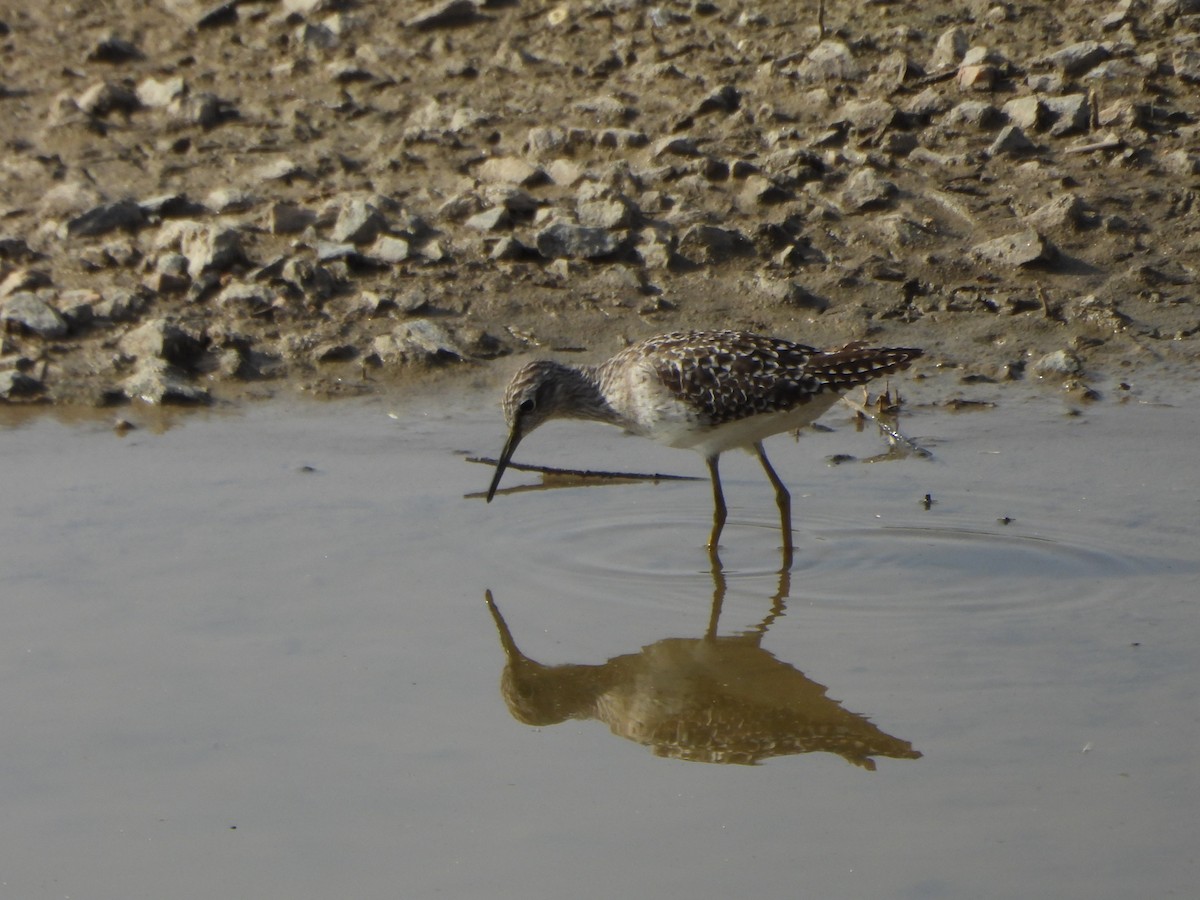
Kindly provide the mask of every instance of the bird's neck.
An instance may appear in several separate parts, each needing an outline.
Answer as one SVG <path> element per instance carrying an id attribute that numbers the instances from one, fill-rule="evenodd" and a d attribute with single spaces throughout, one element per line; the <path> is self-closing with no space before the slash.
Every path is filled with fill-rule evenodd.
<path id="1" fill-rule="evenodd" d="M 609 423 L 619 423 L 622 419 L 610 405 L 604 395 L 599 368 L 595 366 L 565 366 L 556 381 L 558 396 L 559 417 L 593 420 Z"/>

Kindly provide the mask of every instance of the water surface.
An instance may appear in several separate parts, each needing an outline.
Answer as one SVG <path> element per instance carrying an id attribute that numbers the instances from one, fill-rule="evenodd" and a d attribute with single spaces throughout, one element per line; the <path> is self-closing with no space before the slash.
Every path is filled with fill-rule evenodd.
<path id="1" fill-rule="evenodd" d="M 729 895 L 838 897 L 1189 896 L 1200 876 L 1194 844 L 1200 802 L 1199 522 L 1193 450 L 1200 433 L 1194 394 L 1170 405 L 1100 403 L 1070 416 L 1055 396 L 1011 393 L 991 412 L 960 414 L 920 406 L 902 423 L 936 458 L 827 466 L 831 454 L 870 458 L 885 444 L 836 410 L 825 418 L 835 431 L 767 442 L 775 467 L 793 490 L 797 555 L 781 575 L 774 497 L 754 458 L 732 453 L 722 460 L 729 514 L 717 573 L 703 549 L 712 503 L 704 480 L 516 492 L 482 503 L 490 472 L 463 455 L 497 452 L 504 435 L 490 396 L 258 406 L 115 435 L 107 423 L 35 419 L 2 431 L 4 518 L 0 528 L 0 712 L 5 726 L 0 824 L 5 896 L 38 897 L 702 897 Z M 704 475 L 701 460 L 593 425 L 552 423 L 525 441 L 518 458 L 543 464 Z M 538 480 L 511 472 L 505 488 Z"/>

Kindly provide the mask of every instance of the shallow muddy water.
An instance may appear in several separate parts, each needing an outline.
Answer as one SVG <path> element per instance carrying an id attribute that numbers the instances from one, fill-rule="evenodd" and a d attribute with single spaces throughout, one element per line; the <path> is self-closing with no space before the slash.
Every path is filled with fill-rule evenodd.
<path id="1" fill-rule="evenodd" d="M 772 461 L 793 492 L 797 553 L 781 575 L 774 497 L 754 458 L 732 453 L 722 460 L 729 514 L 717 572 L 703 549 L 712 506 L 706 481 L 642 483 L 508 493 L 483 504 L 490 470 L 463 457 L 498 452 L 503 429 L 491 395 L 396 403 L 266 404 L 115 435 L 107 423 L 34 419 L 2 430 L 4 519 L 0 529 L 0 715 L 4 724 L 1 887 L 8 897 L 782 897 L 925 898 L 1189 896 L 1200 876 L 1194 842 L 1200 798 L 1200 536 L 1194 454 L 1200 428 L 1195 389 L 1167 405 L 1103 402 L 1070 417 L 1051 394 L 1001 393 L 996 410 L 959 414 L 919 406 L 901 423 L 935 458 L 827 465 L 834 453 L 867 459 L 885 448 L 875 429 L 856 431 L 843 410 L 825 416 L 834 431 L 768 441 Z M 552 423 L 523 443 L 517 459 L 549 465 L 704 475 L 700 459 L 593 425 Z M 537 481 L 511 471 L 505 489 Z"/>

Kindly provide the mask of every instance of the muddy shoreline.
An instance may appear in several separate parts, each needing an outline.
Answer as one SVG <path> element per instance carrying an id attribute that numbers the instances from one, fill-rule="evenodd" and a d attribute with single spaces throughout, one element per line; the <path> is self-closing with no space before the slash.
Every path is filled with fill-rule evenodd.
<path id="1" fill-rule="evenodd" d="M 826 3 L 824 17 L 794 3 L 454 2 L 378 5 L 312 1 L 141 4 L 120 0 L 99 11 L 46 6 L 0 12 L 6 150 L 0 166 L 0 402 L 16 405 L 210 404 L 301 393 L 324 397 L 419 389 L 446 376 L 491 385 L 514 355 L 563 353 L 593 362 L 650 333 L 697 328 L 749 328 L 829 347 L 855 339 L 927 348 L 918 374 L 955 385 L 1043 379 L 1087 399 L 1099 384 L 1134 392 L 1149 373 L 1192 377 L 1200 343 L 1194 284 L 1199 257 L 1200 5 L 1193 2 L 1012 4 Z"/>

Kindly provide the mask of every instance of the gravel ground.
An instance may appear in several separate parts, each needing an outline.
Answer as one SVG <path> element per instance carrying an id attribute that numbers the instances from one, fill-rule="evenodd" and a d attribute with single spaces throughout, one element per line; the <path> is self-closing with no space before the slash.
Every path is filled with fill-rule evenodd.
<path id="1" fill-rule="evenodd" d="M 818 2 L 706 0 L 511 0 L 428 2 L 110 0 L 88 5 L 0 3 L 0 108 L 5 124 L 0 162 L 0 399 L 15 404 L 203 403 L 301 390 L 325 396 L 387 390 L 432 372 L 475 372 L 505 354 L 575 352 L 595 360 L 651 333 L 692 328 L 750 327 L 823 346 L 859 340 L 926 347 L 925 373 L 972 382 L 1055 378 L 1073 391 L 1134 390 L 1148 372 L 1192 373 L 1200 344 L 1194 281 L 1200 254 L 1200 1 L 1037 3 Z"/>

